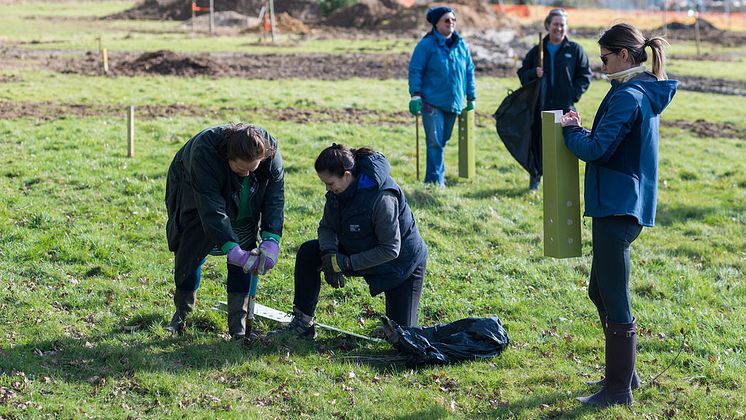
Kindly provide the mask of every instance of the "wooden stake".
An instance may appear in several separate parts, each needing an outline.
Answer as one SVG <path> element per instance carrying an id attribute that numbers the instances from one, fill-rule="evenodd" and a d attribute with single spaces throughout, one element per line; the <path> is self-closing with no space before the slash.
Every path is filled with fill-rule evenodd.
<path id="1" fill-rule="evenodd" d="M 102 65 L 104 74 L 108 74 L 109 70 L 108 59 L 108 53 L 107 48 L 101 48 Z"/>
<path id="2" fill-rule="evenodd" d="M 542 32 L 539 32 L 539 41 L 538 45 L 539 49 L 539 63 L 537 67 L 542 67 L 543 69 L 543 36 Z"/>
<path id="3" fill-rule="evenodd" d="M 271 27 L 271 37 L 273 44 L 276 40 L 275 35 L 275 23 L 274 4 L 274 0 L 269 0 L 270 23 Z"/>
<path id="4" fill-rule="evenodd" d="M 128 151 L 127 156 L 130 158 L 134 157 L 134 137 L 135 133 L 134 114 L 135 106 L 129 106 L 127 115 L 128 121 Z"/>
<path id="5" fill-rule="evenodd" d="M 214 30 L 214 0 L 210 0 L 209 7 L 209 32 L 212 34 Z"/>
<path id="6" fill-rule="evenodd" d="M 700 47 L 701 40 L 700 36 L 699 17 L 699 12 L 696 12 L 695 17 L 695 33 L 696 49 L 698 58 L 701 54 Z"/>
<path id="7" fill-rule="evenodd" d="M 420 162 L 419 155 L 420 155 L 419 150 L 419 114 L 415 115 L 416 138 L 416 178 L 419 182 L 420 178 L 420 165 L 419 160 Z"/>

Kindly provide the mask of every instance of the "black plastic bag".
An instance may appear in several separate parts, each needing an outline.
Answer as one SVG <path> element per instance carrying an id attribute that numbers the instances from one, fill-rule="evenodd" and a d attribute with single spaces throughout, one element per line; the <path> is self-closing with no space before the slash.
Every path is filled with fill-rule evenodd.
<path id="1" fill-rule="evenodd" d="M 505 349 L 509 342 L 509 338 L 498 317 L 478 318 L 467 318 L 447 324 L 441 324 L 431 327 L 402 327 L 383 316 L 384 331 L 386 338 L 395 348 L 408 357 L 408 362 L 415 364 L 447 364 L 467 360 L 491 358 L 498 355 Z"/>
<path id="2" fill-rule="evenodd" d="M 499 137 L 505 145 L 507 149 L 519 164 L 532 175 L 542 175 L 541 135 L 540 128 L 539 98 L 542 79 L 538 79 L 518 89 L 509 93 L 493 115 L 496 121 L 496 129 Z"/>

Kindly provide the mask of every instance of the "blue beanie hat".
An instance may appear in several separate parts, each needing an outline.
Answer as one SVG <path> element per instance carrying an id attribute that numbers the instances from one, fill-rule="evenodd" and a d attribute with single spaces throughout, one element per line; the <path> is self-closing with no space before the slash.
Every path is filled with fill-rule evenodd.
<path id="1" fill-rule="evenodd" d="M 434 27 L 437 23 L 444 14 L 449 13 L 455 12 L 450 7 L 442 6 L 439 7 L 435 7 L 428 9 L 426 16 L 427 21 L 433 25 Z"/>

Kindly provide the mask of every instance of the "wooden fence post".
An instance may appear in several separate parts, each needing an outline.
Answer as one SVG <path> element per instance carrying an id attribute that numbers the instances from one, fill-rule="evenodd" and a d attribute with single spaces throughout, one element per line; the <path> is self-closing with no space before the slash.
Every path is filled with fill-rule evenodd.
<path id="1" fill-rule="evenodd" d="M 127 157 L 131 158 L 134 157 L 135 150 L 134 149 L 134 143 L 135 129 L 134 116 L 135 106 L 129 106 L 127 115 L 128 123 L 128 148 Z"/>

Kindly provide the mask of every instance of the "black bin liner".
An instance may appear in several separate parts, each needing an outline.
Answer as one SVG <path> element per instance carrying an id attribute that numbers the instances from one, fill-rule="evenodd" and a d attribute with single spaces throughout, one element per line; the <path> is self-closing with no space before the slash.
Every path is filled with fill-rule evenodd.
<path id="1" fill-rule="evenodd" d="M 467 360 L 491 358 L 500 354 L 509 345 L 509 338 L 499 318 L 495 316 L 483 318 L 466 318 L 447 324 L 440 324 L 430 327 L 402 327 L 384 316 L 383 320 L 385 337 L 395 348 L 408 357 L 408 362 L 412 364 L 447 364 Z"/>
<path id="2" fill-rule="evenodd" d="M 538 79 L 510 93 L 504 99 L 494 114 L 497 133 L 507 149 L 517 162 L 530 174 L 535 176 L 542 174 L 541 130 L 539 105 L 540 83 L 541 79 Z"/>

